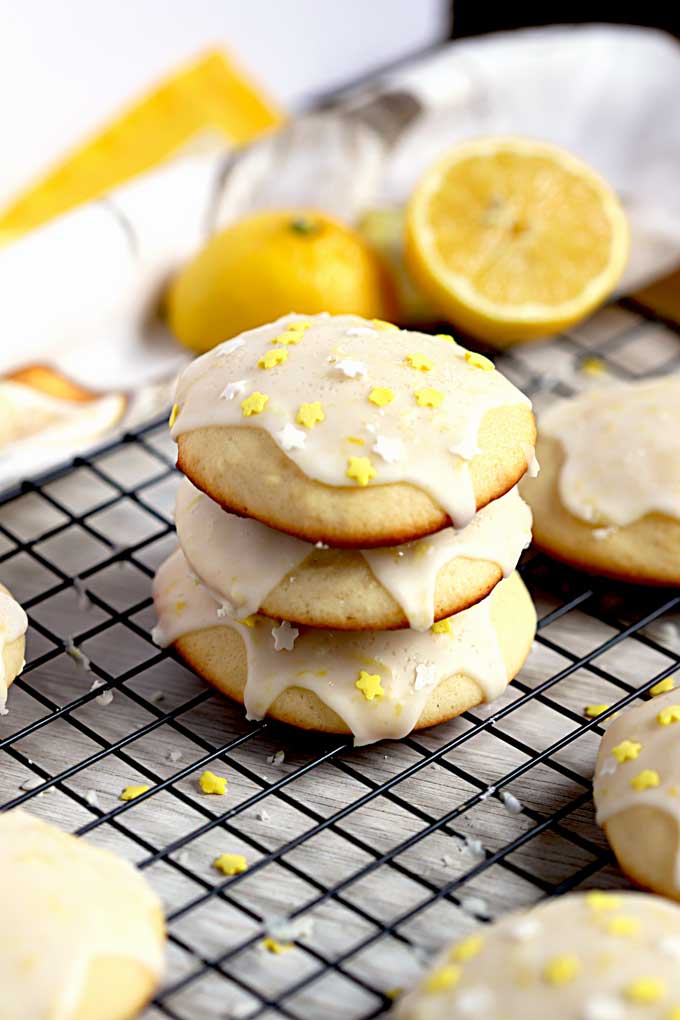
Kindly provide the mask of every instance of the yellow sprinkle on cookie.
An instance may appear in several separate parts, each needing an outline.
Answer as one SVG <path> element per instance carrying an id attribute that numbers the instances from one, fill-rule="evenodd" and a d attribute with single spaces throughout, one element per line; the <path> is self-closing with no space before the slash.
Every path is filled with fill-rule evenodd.
<path id="1" fill-rule="evenodd" d="M 606 928 L 607 933 L 614 936 L 631 937 L 637 934 L 640 929 L 640 923 L 638 919 L 634 917 L 625 915 L 620 915 L 613 918 L 607 923 Z"/>
<path id="2" fill-rule="evenodd" d="M 145 793 L 150 789 L 149 785 L 142 784 L 138 785 L 131 785 L 124 788 L 118 798 L 122 801 L 130 801 L 140 796 Z"/>
<path id="3" fill-rule="evenodd" d="M 470 351 L 465 351 L 465 361 L 474 367 L 487 371 L 493 371 L 495 368 L 494 363 L 488 358 L 478 353 Z"/>
<path id="4" fill-rule="evenodd" d="M 606 374 L 606 367 L 604 362 L 600 359 L 596 357 L 587 357 L 582 360 L 580 367 L 581 371 L 587 375 L 594 377 L 599 377 Z"/>
<path id="5" fill-rule="evenodd" d="M 439 333 L 435 335 L 436 340 L 437 339 L 443 340 L 458 346 L 457 342 L 452 336 L 448 334 Z"/>
<path id="6" fill-rule="evenodd" d="M 261 413 L 264 409 L 269 399 L 268 395 L 255 391 L 241 402 L 242 413 L 244 417 L 249 417 L 253 415 Z"/>
<path id="7" fill-rule="evenodd" d="M 415 398 L 418 405 L 422 407 L 427 407 L 438 408 L 444 399 L 444 393 L 432 388 L 426 387 L 415 391 Z"/>
<path id="8" fill-rule="evenodd" d="M 272 937 L 267 937 L 262 940 L 260 944 L 262 948 L 271 953 L 276 955 L 280 955 L 288 951 L 293 948 L 293 943 L 282 943 Z"/>
<path id="9" fill-rule="evenodd" d="M 568 983 L 575 979 L 581 969 L 581 964 L 579 960 L 576 956 L 569 954 L 564 954 L 552 958 L 544 967 L 543 975 L 546 981 L 553 985 L 563 985 Z"/>
<path id="10" fill-rule="evenodd" d="M 355 683 L 355 687 L 360 690 L 367 701 L 372 701 L 376 698 L 380 699 L 384 696 L 385 692 L 381 685 L 381 677 L 377 674 L 370 674 L 362 669 L 359 674 L 359 678 Z"/>
<path id="11" fill-rule="evenodd" d="M 611 753 L 620 764 L 630 760 L 636 760 L 642 749 L 642 743 L 629 740 L 625 740 L 611 749 Z"/>
<path id="12" fill-rule="evenodd" d="M 226 794 L 227 790 L 227 779 L 216 775 L 211 770 L 206 770 L 200 777 L 199 782 L 201 789 L 205 794 L 222 795 Z"/>
<path id="13" fill-rule="evenodd" d="M 392 402 L 394 398 L 394 394 L 392 390 L 386 387 L 373 387 L 368 396 L 369 401 L 379 407 L 383 407 L 386 406 Z"/>
<path id="14" fill-rule="evenodd" d="M 431 631 L 436 634 L 450 633 L 452 629 L 450 619 L 447 618 L 436 622 L 431 626 Z"/>
<path id="15" fill-rule="evenodd" d="M 225 875 L 230 877 L 244 872 L 249 868 L 246 859 L 243 855 L 235 854 L 223 853 L 213 861 L 213 866 Z"/>
<path id="16" fill-rule="evenodd" d="M 398 331 L 399 327 L 392 323 L 379 319 L 373 319 L 372 324 L 377 330 L 384 331 Z"/>
<path id="17" fill-rule="evenodd" d="M 296 345 L 300 343 L 303 338 L 303 332 L 285 332 L 278 335 L 271 340 L 272 344 L 276 344 L 284 346 Z"/>
<path id="18" fill-rule="evenodd" d="M 348 466 L 346 472 L 346 476 L 352 480 L 356 481 L 359 486 L 366 486 L 370 480 L 376 476 L 376 471 L 368 457 L 350 457 L 348 460 Z"/>
<path id="19" fill-rule="evenodd" d="M 236 621 L 237 622 L 251 629 L 255 628 L 256 621 L 256 617 L 251 615 L 251 616 L 246 617 Z"/>
<path id="20" fill-rule="evenodd" d="M 168 426 L 171 430 L 174 425 L 176 421 L 179 411 L 179 406 L 176 402 L 173 406 L 169 417 Z"/>
<path id="21" fill-rule="evenodd" d="M 365 445 L 365 441 L 363 438 L 355 436 L 348 436 L 345 441 L 352 444 L 357 445 L 361 445 L 361 446 Z"/>
<path id="22" fill-rule="evenodd" d="M 434 366 L 434 362 L 423 354 L 419 353 L 411 353 L 406 355 L 405 360 L 408 365 L 413 369 L 425 372 L 426 371 L 430 371 Z"/>
<path id="23" fill-rule="evenodd" d="M 585 898 L 586 903 L 590 909 L 596 912 L 601 912 L 615 910 L 619 909 L 621 905 L 621 899 L 618 895 L 606 892 L 596 890 L 588 893 Z"/>
<path id="24" fill-rule="evenodd" d="M 296 422 L 305 427 L 311 429 L 321 422 L 325 420 L 325 415 L 320 401 L 313 401 L 315 402 L 301 404 L 296 415 Z"/>
<path id="25" fill-rule="evenodd" d="M 655 788 L 660 785 L 660 778 L 659 773 L 654 770 L 647 769 L 641 772 L 631 780 L 630 784 L 632 788 L 639 792 L 642 792 L 648 789 Z"/>
<path id="26" fill-rule="evenodd" d="M 626 987 L 624 994 L 626 999 L 633 1004 L 644 1005 L 651 1005 L 660 1001 L 666 995 L 666 986 L 664 981 L 658 978 L 652 977 L 644 977 L 636 980 Z"/>
<path id="27" fill-rule="evenodd" d="M 593 704 L 585 707 L 584 714 L 589 718 L 595 718 L 607 711 L 611 706 L 608 704 Z"/>
<path id="28" fill-rule="evenodd" d="M 460 980 L 462 972 L 460 967 L 453 965 L 447 965 L 442 967 L 430 975 L 426 980 L 424 986 L 424 991 L 430 994 L 435 994 L 452 989 L 457 985 Z"/>
<path id="29" fill-rule="evenodd" d="M 659 725 L 666 726 L 680 721 L 680 705 L 675 705 L 671 706 L 667 706 L 658 713 L 657 718 Z"/>
<path id="30" fill-rule="evenodd" d="M 480 934 L 473 934 L 454 946 L 449 956 L 452 962 L 460 963 L 468 961 L 479 954 L 483 947 L 484 943 L 484 937 Z"/>
<path id="31" fill-rule="evenodd" d="M 671 1007 L 666 1016 L 666 1020 L 680 1020 L 680 1004 L 675 1006 Z"/>
<path id="32" fill-rule="evenodd" d="M 286 349 L 277 349 L 267 351 L 258 361 L 258 366 L 262 369 L 270 369 L 275 367 L 286 361 L 288 357 L 288 353 Z"/>
<path id="33" fill-rule="evenodd" d="M 675 677 L 669 676 L 659 682 L 650 689 L 649 693 L 653 697 L 672 691 L 675 687 Z"/>
<path id="34" fill-rule="evenodd" d="M 286 332 L 304 332 L 311 328 L 311 323 L 307 321 L 301 320 L 297 320 L 290 323 L 286 326 Z"/>

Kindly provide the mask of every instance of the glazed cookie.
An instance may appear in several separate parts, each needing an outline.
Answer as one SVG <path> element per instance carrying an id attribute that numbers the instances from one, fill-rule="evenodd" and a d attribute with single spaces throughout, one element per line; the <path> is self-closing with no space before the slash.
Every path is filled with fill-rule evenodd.
<path id="1" fill-rule="evenodd" d="M 382 630 L 403 627 L 426 630 L 436 621 L 465 609 L 484 598 L 503 576 L 510 575 L 531 538 L 531 512 L 514 489 L 479 512 L 467 527 L 458 531 L 448 528 L 432 536 L 398 547 L 360 551 L 318 548 L 287 535 L 283 535 L 258 522 L 227 513 L 185 479 L 178 490 L 175 517 L 178 539 L 189 564 L 229 615 L 238 618 L 259 612 L 274 618 L 310 626 L 349 630 Z"/>
<path id="2" fill-rule="evenodd" d="M 533 462 L 535 427 L 529 401 L 484 358 L 467 351 L 448 338 L 430 336 L 347 316 L 302 318 L 289 316 L 221 345 L 192 363 L 181 375 L 170 425 L 179 448 L 178 465 L 193 483 L 225 508 L 307 541 L 354 548 L 395 545 L 425 536 L 449 525 L 465 527 L 477 511 L 512 488 Z"/>
<path id="3" fill-rule="evenodd" d="M 541 466 L 541 476 L 522 481 L 521 492 L 534 514 L 534 541 L 548 553 L 581 569 L 638 583 L 665 585 L 680 584 L 680 375 L 593 390 L 554 405 L 540 419 L 537 453 Z"/>
<path id="4" fill-rule="evenodd" d="M 680 908 L 653 896 L 633 892 L 613 893 L 595 891 L 549 899 L 527 912 L 511 914 L 448 947 L 414 989 L 401 999 L 393 1014 L 396 1020 L 544 1020 L 549 1017 L 566 1020 L 675 1020 L 680 1014 Z"/>
<path id="5" fill-rule="evenodd" d="M 594 783 L 594 795 L 598 821 L 603 827 L 623 871 L 640 885 L 680 901 L 680 691 L 670 691 L 623 713 L 612 722 L 602 740 L 597 761 Z"/>
<path id="6" fill-rule="evenodd" d="M 477 704 L 497 698 L 520 669 L 532 644 L 536 620 L 533 604 L 517 573 L 504 580 L 481 603 L 422 633 L 406 630 L 383 632 L 337 632 L 279 624 L 261 615 L 237 621 L 228 618 L 189 567 L 179 549 L 160 567 L 154 582 L 154 597 L 159 623 L 152 636 L 162 646 L 174 643 L 181 656 L 201 675 L 225 694 L 244 704 L 249 718 L 260 719 L 267 715 L 302 728 L 338 733 L 353 732 L 357 745 L 407 735 L 410 731 L 451 719 Z"/>
<path id="7" fill-rule="evenodd" d="M 4 709 L 7 699 L 7 692 L 16 677 L 24 667 L 25 642 L 25 635 L 28 623 L 26 615 L 23 609 L 12 596 L 6 587 L 0 584 L 0 709 Z"/>
<path id="8" fill-rule="evenodd" d="M 0 816 L 0 984 L 3 1004 L 0 1014 L 14 1020 L 35 1020 L 48 1017 L 57 1020 L 123 1020 L 136 1015 L 153 994 L 161 974 L 165 933 L 161 904 L 139 872 L 132 865 L 109 852 L 67 834 L 17 808 Z"/>

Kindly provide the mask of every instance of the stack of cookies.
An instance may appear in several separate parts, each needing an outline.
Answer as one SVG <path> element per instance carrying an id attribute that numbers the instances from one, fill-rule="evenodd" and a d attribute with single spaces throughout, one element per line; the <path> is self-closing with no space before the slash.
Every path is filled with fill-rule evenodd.
<path id="1" fill-rule="evenodd" d="M 160 568 L 153 588 L 159 623 L 153 635 L 161 645 L 173 644 L 184 660 L 222 692 L 244 704 L 249 718 L 269 716 L 303 728 L 354 735 L 357 744 L 404 736 L 413 729 L 433 725 L 498 696 L 521 667 L 533 640 L 536 613 L 514 567 L 530 539 L 531 516 L 514 486 L 534 464 L 535 425 L 529 401 L 483 357 L 465 350 L 449 337 L 402 331 L 387 323 L 347 315 L 308 317 L 290 316 L 229 341 L 196 360 L 181 376 L 170 424 L 184 475 L 177 498 L 176 523 L 180 548 Z"/>

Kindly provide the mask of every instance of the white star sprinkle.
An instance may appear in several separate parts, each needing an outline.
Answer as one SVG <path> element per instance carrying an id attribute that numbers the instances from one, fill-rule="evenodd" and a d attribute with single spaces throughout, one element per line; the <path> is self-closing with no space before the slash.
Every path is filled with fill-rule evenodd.
<path id="1" fill-rule="evenodd" d="M 220 395 L 220 399 L 224 399 L 233 400 L 235 396 L 239 395 L 244 392 L 247 386 L 247 380 L 238 380 L 227 385 Z"/>
<path id="2" fill-rule="evenodd" d="M 222 357 L 239 349 L 245 344 L 245 340 L 242 337 L 224 342 L 215 349 L 215 357 Z"/>
<path id="3" fill-rule="evenodd" d="M 366 365 L 360 361 L 348 359 L 344 359 L 336 363 L 335 367 L 343 374 L 349 378 L 366 378 L 367 372 Z"/>
<path id="4" fill-rule="evenodd" d="M 403 444 L 401 440 L 396 438 L 391 438 L 379 435 L 372 447 L 373 452 L 380 456 L 386 463 L 394 463 L 400 460 L 403 454 Z"/>
<path id="5" fill-rule="evenodd" d="M 611 997 L 604 995 L 595 995 L 584 1003 L 583 1013 L 582 1014 L 583 1020 L 623 1020 L 625 1015 L 625 1011 L 621 1003 Z"/>
<path id="6" fill-rule="evenodd" d="M 432 665 L 420 664 L 416 666 L 414 685 L 414 690 L 418 690 L 435 685 L 438 679 L 436 666 Z"/>
<path id="7" fill-rule="evenodd" d="M 661 938 L 658 944 L 659 951 L 664 955 L 673 959 L 680 960 L 680 936 L 673 935 L 669 935 Z"/>
<path id="8" fill-rule="evenodd" d="M 455 1000 L 455 1005 L 460 1013 L 466 1017 L 478 1018 L 488 1014 L 493 1007 L 494 1003 L 494 997 L 492 992 L 488 989 L 484 987 L 472 987 L 460 991 Z"/>
<path id="9" fill-rule="evenodd" d="M 540 924 L 534 919 L 530 917 L 525 917 L 515 923 L 508 931 L 509 936 L 514 940 L 523 942 L 533 938 L 540 934 L 541 928 Z"/>
<path id="10" fill-rule="evenodd" d="M 307 434 L 301 429 L 296 428 L 293 424 L 288 423 L 276 434 L 276 438 L 285 451 L 289 451 L 295 449 L 303 449 L 305 445 Z"/>
<path id="11" fill-rule="evenodd" d="M 377 335 L 377 330 L 367 327 L 354 327 L 347 330 L 345 334 L 348 337 L 364 337 Z"/>
<path id="12" fill-rule="evenodd" d="M 272 634 L 274 641 L 274 646 L 276 651 L 292 651 L 296 640 L 300 632 L 287 621 L 282 621 L 279 626 L 272 629 Z"/>

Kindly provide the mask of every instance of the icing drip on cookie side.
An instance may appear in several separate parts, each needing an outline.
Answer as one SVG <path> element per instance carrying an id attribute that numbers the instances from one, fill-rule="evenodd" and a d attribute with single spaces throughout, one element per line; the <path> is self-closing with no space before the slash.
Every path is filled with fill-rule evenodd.
<path id="1" fill-rule="evenodd" d="M 3 659 L 3 654 L 6 647 L 26 633 L 28 623 L 26 613 L 16 600 L 10 595 L 0 590 L 0 708 L 4 708 L 7 698 L 8 687 L 6 671 Z"/>
<path id="2" fill-rule="evenodd" d="M 153 638 L 164 646 L 184 635 L 215 626 L 227 626 L 237 631 L 246 645 L 248 670 L 244 701 L 249 718 L 262 719 L 279 694 L 289 688 L 303 688 L 313 692 L 345 721 L 359 745 L 387 738 L 398 739 L 411 732 L 439 681 L 461 672 L 477 682 L 486 702 L 500 696 L 509 680 L 490 615 L 493 593 L 479 604 L 449 619 L 449 630 L 442 633 L 403 631 L 375 632 L 341 632 L 302 627 L 291 651 L 277 652 L 273 635 L 274 621 L 258 616 L 241 623 L 218 615 L 219 605 L 191 572 L 179 549 L 161 566 L 154 582 L 154 597 L 159 623 Z"/>
<path id="3" fill-rule="evenodd" d="M 0 983 L 3 1003 L 10 1007 L 7 1014 L 0 1006 L 0 1013 L 16 1020 L 72 1020 L 79 1004 L 90 965 L 101 959 L 127 958 L 142 964 L 156 977 L 162 970 L 162 950 L 151 920 L 160 913 L 160 903 L 138 871 L 130 863 L 66 834 L 17 808 L 0 817 Z"/>
<path id="4" fill-rule="evenodd" d="M 224 603 L 227 615 L 241 617 L 257 612 L 268 594 L 315 550 L 314 546 L 270 529 L 258 522 L 228 514 L 185 479 L 179 487 L 175 517 L 179 541 L 190 565 L 216 599 Z M 506 578 L 512 571 L 531 538 L 531 512 L 514 489 L 482 509 L 464 529 L 447 528 L 433 536 L 397 547 L 361 551 L 375 577 L 401 607 L 413 629 L 426 630 L 434 623 L 435 591 L 438 573 L 446 564 L 459 557 L 497 563 Z"/>
<path id="5" fill-rule="evenodd" d="M 653 380 L 590 390 L 572 399 L 556 403 L 541 417 L 540 434 L 559 440 L 565 457 L 559 476 L 559 492 L 563 505 L 575 516 L 590 523 L 623 526 L 654 512 L 680 519 L 680 375 Z"/>
<path id="6" fill-rule="evenodd" d="M 476 510 L 467 462 L 477 454 L 480 422 L 489 410 L 510 405 L 530 406 L 528 399 L 484 359 L 475 358 L 454 342 L 420 333 L 377 329 L 358 316 L 345 315 L 333 317 L 315 316 L 304 319 L 292 315 L 244 334 L 199 358 L 183 372 L 178 385 L 172 437 L 206 426 L 251 426 L 263 429 L 308 477 L 332 486 L 367 485 L 408 482 L 425 491 L 447 512 L 456 527 L 466 526 Z"/>
<path id="7" fill-rule="evenodd" d="M 603 738 L 597 761 L 594 783 L 594 793 L 598 824 L 602 825 L 616 814 L 641 805 L 654 807 L 668 815 L 675 821 L 680 836 L 680 690 L 656 697 L 622 714 L 609 727 Z M 680 890 L 680 848 L 677 849 L 675 865 L 675 886 Z"/>

